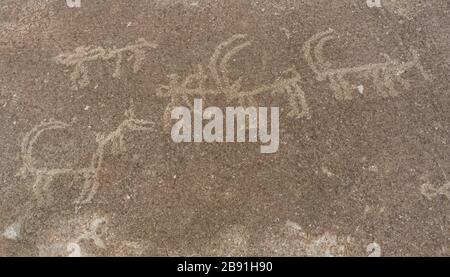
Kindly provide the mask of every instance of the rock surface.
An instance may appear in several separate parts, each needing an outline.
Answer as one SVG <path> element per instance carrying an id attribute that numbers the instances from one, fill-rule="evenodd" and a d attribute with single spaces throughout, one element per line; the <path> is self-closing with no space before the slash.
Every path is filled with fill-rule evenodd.
<path id="1" fill-rule="evenodd" d="M 231 256 L 450 256 L 450 82 L 450 3 L 446 0 L 383 0 L 380 7 L 369 7 L 365 0 L 281 0 L 237 1 L 197 0 L 81 1 L 81 7 L 69 8 L 64 0 L 2 0 L 0 6 L 0 256 L 191 256 L 208 255 Z M 280 147 L 275 154 L 261 154 L 255 143 L 173 143 L 166 117 L 172 106 L 192 104 L 194 97 L 200 97 L 209 106 L 237 106 L 241 103 L 280 107 Z M 254 97 L 247 97 L 245 92 L 255 92 Z M 267 85 L 272 91 L 260 92 Z"/>

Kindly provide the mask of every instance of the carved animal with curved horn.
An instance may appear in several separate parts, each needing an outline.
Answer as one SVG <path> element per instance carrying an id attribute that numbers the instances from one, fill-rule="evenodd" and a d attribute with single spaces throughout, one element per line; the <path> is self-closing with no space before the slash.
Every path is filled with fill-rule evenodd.
<path id="1" fill-rule="evenodd" d="M 386 61 L 381 63 L 375 63 L 352 67 L 348 67 L 332 69 L 330 62 L 326 61 L 324 54 L 324 48 L 326 43 L 336 38 L 333 28 L 319 33 L 311 37 L 305 44 L 303 48 L 304 57 L 311 69 L 316 75 L 317 81 L 328 81 L 330 88 L 334 93 L 336 100 L 349 100 L 353 99 L 353 93 L 357 86 L 350 83 L 346 79 L 349 75 L 353 74 L 359 77 L 370 78 L 375 86 L 377 93 L 384 97 L 390 97 L 399 95 L 401 93 L 395 89 L 397 82 L 403 87 L 408 87 L 408 82 L 401 77 L 407 70 L 416 68 L 426 81 L 430 80 L 430 78 L 421 65 L 419 59 L 419 54 L 415 51 L 411 51 L 412 55 L 412 59 L 408 61 L 404 62 L 390 58 L 387 54 L 382 54 Z"/>
<path id="2" fill-rule="evenodd" d="M 136 119 L 132 110 L 128 110 L 125 114 L 126 118 L 114 131 L 104 134 L 96 134 L 97 147 L 95 152 L 92 156 L 88 167 L 79 169 L 67 168 L 54 168 L 40 167 L 36 166 L 33 156 L 33 149 L 40 136 L 46 131 L 69 128 L 70 124 L 55 120 L 43 121 L 26 134 L 22 142 L 21 149 L 23 166 L 18 175 L 25 177 L 29 175 L 33 176 L 35 179 L 33 186 L 33 190 L 38 198 L 38 201 L 42 202 L 46 200 L 44 195 L 55 178 L 60 175 L 68 174 L 74 177 L 81 176 L 84 180 L 80 195 L 75 202 L 79 206 L 90 202 L 97 192 L 99 185 L 99 171 L 103 164 L 106 147 L 111 143 L 113 153 L 117 153 L 125 150 L 124 143 L 124 134 L 128 131 L 144 131 L 151 130 L 155 123 L 149 121 Z"/>
<path id="3" fill-rule="evenodd" d="M 242 106 L 248 105 L 249 106 L 257 104 L 255 97 L 265 93 L 272 94 L 287 94 L 291 110 L 287 115 L 291 117 L 309 117 L 309 109 L 306 101 L 305 94 L 300 85 L 301 81 L 300 75 L 293 69 L 286 70 L 285 73 L 289 73 L 293 77 L 280 78 L 271 84 L 266 85 L 262 85 L 252 90 L 242 90 L 242 76 L 233 81 L 229 76 L 229 72 L 228 67 L 231 60 L 243 50 L 251 45 L 251 42 L 246 41 L 248 35 L 242 34 L 236 34 L 229 39 L 219 44 L 210 59 L 208 66 L 209 74 L 206 73 L 202 65 L 198 65 L 196 72 L 187 76 L 183 81 L 177 73 L 169 75 L 169 85 L 161 85 L 157 91 L 157 96 L 170 98 L 170 102 L 166 107 L 164 115 L 165 128 L 169 127 L 170 123 L 170 115 L 171 111 L 178 103 L 182 102 L 187 105 L 191 106 L 189 99 L 190 96 L 211 96 L 224 95 L 227 101 L 238 100 Z M 206 83 L 209 78 L 214 82 L 215 89 L 206 88 Z"/>

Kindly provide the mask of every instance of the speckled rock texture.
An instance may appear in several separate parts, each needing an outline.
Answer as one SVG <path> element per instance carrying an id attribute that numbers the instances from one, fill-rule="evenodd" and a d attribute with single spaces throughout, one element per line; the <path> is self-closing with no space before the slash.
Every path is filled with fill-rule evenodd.
<path id="1" fill-rule="evenodd" d="M 366 0 L 331 1 L 327 0 L 135 0 L 81 0 L 80 7 L 69 7 L 65 0 L 1 0 L 0 8 L 0 256 L 450 256 L 450 2 L 446 0 L 384 0 L 369 6 Z M 277 153 L 261 155 L 258 143 L 173 143 L 170 132 L 170 111 L 174 106 L 191 106 L 195 98 L 201 98 L 206 106 L 231 107 L 250 105 L 280 108 L 280 144 Z"/>

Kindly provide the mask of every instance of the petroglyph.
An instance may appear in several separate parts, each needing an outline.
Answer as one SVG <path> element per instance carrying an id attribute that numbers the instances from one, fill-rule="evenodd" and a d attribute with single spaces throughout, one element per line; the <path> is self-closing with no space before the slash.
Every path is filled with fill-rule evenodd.
<path id="1" fill-rule="evenodd" d="M 230 80 L 228 67 L 231 60 L 244 49 L 252 45 L 247 39 L 247 35 L 243 34 L 236 34 L 229 39 L 219 44 L 216 48 L 207 66 L 208 71 L 207 73 L 203 65 L 198 65 L 196 71 L 182 80 L 180 76 L 176 74 L 169 75 L 169 84 L 158 87 L 157 96 L 171 99 L 165 110 L 164 121 L 167 128 L 170 124 L 170 116 L 171 110 L 181 102 L 190 106 L 189 97 L 200 96 L 224 96 L 228 102 L 236 100 L 243 106 L 256 106 L 256 97 L 266 94 L 275 95 L 287 95 L 287 99 L 289 103 L 290 109 L 288 116 L 298 118 L 310 118 L 310 113 L 303 89 L 301 87 L 301 78 L 298 72 L 292 68 L 284 71 L 283 76 L 281 76 L 271 84 L 262 85 L 252 90 L 244 90 L 242 87 L 242 77 L 235 80 Z M 205 85 L 209 79 L 214 82 L 214 88 L 209 88 Z"/>
<path id="2" fill-rule="evenodd" d="M 21 224 L 19 223 L 13 223 L 12 225 L 8 226 L 5 230 L 3 234 L 4 237 L 11 240 L 16 240 L 20 239 L 21 235 L 20 236 L 21 230 Z"/>
<path id="3" fill-rule="evenodd" d="M 368 79 L 372 81 L 378 95 L 382 97 L 394 97 L 400 94 L 396 87 L 398 85 L 404 88 L 409 88 L 409 82 L 401 76 L 410 69 L 416 69 L 426 81 L 431 81 L 430 76 L 426 73 L 419 60 L 419 56 L 417 52 L 411 51 L 412 55 L 411 59 L 405 62 L 393 59 L 386 54 L 381 54 L 385 57 L 385 62 L 367 64 L 359 66 L 339 68 L 333 68 L 330 62 L 325 59 L 324 50 L 326 43 L 336 38 L 335 32 L 332 28 L 324 32 L 321 32 L 315 35 L 308 40 L 303 47 L 303 51 L 305 59 L 312 70 L 316 75 L 316 79 L 321 82 L 327 81 L 337 100 L 349 100 L 353 99 L 355 91 L 364 91 L 359 85 L 350 83 L 347 78 L 353 76 L 362 79 Z"/>
<path id="4" fill-rule="evenodd" d="M 368 257 L 381 257 L 381 248 L 379 244 L 375 242 L 374 242 L 367 245 L 366 250 Z"/>
<path id="5" fill-rule="evenodd" d="M 34 42 L 37 40 L 41 39 L 40 32 L 47 29 L 50 25 L 49 15 L 52 11 L 52 6 L 60 0 L 48 0 L 46 1 L 21 1 L 20 3 L 21 9 L 16 9 L 13 5 L 5 3 L 7 1 L 1 1 L 0 12 L 5 11 L 13 15 L 15 15 L 8 20 L 8 16 L 0 16 L 0 49 L 10 49 L 14 43 L 21 42 Z"/>
<path id="6" fill-rule="evenodd" d="M 267 233 L 266 239 L 264 242 L 265 247 L 273 251 L 275 256 L 319 256 L 323 257 L 338 256 L 344 256 L 346 253 L 346 247 L 352 243 L 354 239 L 349 236 L 338 236 L 329 232 L 326 232 L 320 235 L 312 235 L 307 233 L 298 223 L 288 220 L 286 223 L 275 228 L 271 228 L 271 231 Z"/>
<path id="7" fill-rule="evenodd" d="M 73 227 L 77 230 L 71 232 L 77 232 L 81 234 L 72 239 L 63 238 L 61 242 L 56 243 L 49 246 L 44 245 L 38 246 L 39 250 L 39 256 L 59 256 L 76 257 L 89 256 L 82 248 L 82 243 L 93 243 L 97 248 L 102 249 L 107 249 L 104 239 L 102 239 L 100 235 L 105 232 L 101 229 L 105 229 L 108 222 L 105 217 L 97 217 L 88 223 L 87 228 L 84 224 L 80 223 L 78 225 Z M 65 230 L 62 231 L 65 233 Z"/>
<path id="8" fill-rule="evenodd" d="M 308 243 L 305 244 L 306 252 L 307 256 L 323 256 L 327 257 L 338 256 L 344 256 L 345 246 L 338 243 L 338 238 L 336 235 L 326 232 L 326 233 L 317 238 L 313 239 Z"/>
<path id="9" fill-rule="evenodd" d="M 57 176 L 62 175 L 69 175 L 74 177 L 72 178 L 81 177 L 84 181 L 79 198 L 74 202 L 78 205 L 89 203 L 95 195 L 99 186 L 99 171 L 103 165 L 105 152 L 110 144 L 113 155 L 126 151 L 124 137 L 127 131 L 147 131 L 152 129 L 153 123 L 145 120 L 135 119 L 133 108 L 126 111 L 125 115 L 126 119 L 113 131 L 109 133 L 101 133 L 96 135 L 97 148 L 91 159 L 88 167 L 79 169 L 67 168 L 56 168 L 38 167 L 35 163 L 33 156 L 34 147 L 42 133 L 52 130 L 63 129 L 69 128 L 70 124 L 54 120 L 43 121 L 26 134 L 22 142 L 21 151 L 23 166 L 18 175 L 24 177 L 31 175 L 34 179 L 33 190 L 37 197 L 39 202 L 42 203 L 46 200 L 45 194 L 49 197 L 48 193 L 49 187 Z"/>
<path id="10" fill-rule="evenodd" d="M 286 221 L 286 228 L 291 232 L 293 231 L 295 234 L 295 243 L 293 242 L 302 253 L 302 255 L 311 256 L 324 256 L 328 257 L 335 256 L 343 256 L 345 253 L 345 246 L 342 242 L 342 239 L 333 234 L 326 232 L 322 235 L 316 237 L 308 235 L 307 233 L 303 232 L 301 226 L 296 223 L 291 221 Z M 348 237 L 346 240 L 350 240 Z"/>
<path id="11" fill-rule="evenodd" d="M 302 231 L 302 227 L 299 224 L 289 220 L 287 220 L 286 225 L 287 227 L 298 231 Z"/>
<path id="12" fill-rule="evenodd" d="M 421 185 L 420 189 L 421 194 L 425 196 L 428 200 L 432 200 L 442 195 L 446 197 L 450 200 L 450 182 L 447 182 L 447 183 L 439 187 L 429 183 L 425 183 Z"/>
<path id="13" fill-rule="evenodd" d="M 127 60 L 128 61 L 134 59 L 133 68 L 133 72 L 137 73 L 141 68 L 145 59 L 146 51 L 150 48 L 156 49 L 158 45 L 154 43 L 147 42 L 144 38 L 140 38 L 133 44 L 118 49 L 114 46 L 112 49 L 108 49 L 98 46 L 82 46 L 77 48 L 72 52 L 61 54 L 54 58 L 54 61 L 67 67 L 74 67 L 73 71 L 70 76 L 72 84 L 71 89 L 76 90 L 80 88 L 85 88 L 90 83 L 89 74 L 87 63 L 97 61 L 109 61 L 115 59 L 115 64 L 114 73 L 111 75 L 115 78 L 119 78 L 122 71 L 122 62 L 126 53 L 131 53 Z"/>
<path id="14" fill-rule="evenodd" d="M 106 218 L 100 217 L 102 218 L 97 218 L 91 222 L 90 226 L 87 228 L 86 232 L 79 237 L 77 238 L 76 242 L 78 243 L 84 240 L 92 241 L 97 247 L 104 249 L 106 248 L 106 246 L 103 240 L 99 237 L 98 232 L 98 231 L 101 227 L 107 223 L 107 222 Z"/>
<path id="15" fill-rule="evenodd" d="M 38 236 L 37 242 L 38 252 L 39 256 L 48 257 L 58 256 L 77 257 L 96 256 L 100 253 L 104 253 L 108 252 L 110 256 L 114 255 L 121 256 L 138 256 L 143 254 L 145 249 L 149 244 L 145 241 L 140 240 L 138 241 L 122 240 L 115 232 L 114 225 L 108 215 L 100 215 L 96 213 L 88 214 L 77 214 L 72 218 L 59 218 L 49 223 L 50 227 L 44 234 Z M 49 241 L 53 242 L 50 244 L 46 243 Z"/>
<path id="16" fill-rule="evenodd" d="M 433 5 L 431 1 L 421 1 L 401 0 L 384 0 L 383 6 L 390 12 L 403 17 L 409 20 L 413 19 L 422 13 L 425 9 L 429 8 Z"/>

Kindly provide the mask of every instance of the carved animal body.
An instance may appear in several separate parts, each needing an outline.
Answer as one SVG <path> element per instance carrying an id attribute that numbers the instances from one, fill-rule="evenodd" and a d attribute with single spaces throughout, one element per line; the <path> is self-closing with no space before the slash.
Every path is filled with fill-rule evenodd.
<path id="1" fill-rule="evenodd" d="M 396 89 L 396 82 L 403 87 L 408 88 L 409 84 L 402 76 L 406 71 L 416 68 L 422 76 L 427 81 L 431 79 L 425 71 L 420 63 L 418 54 L 412 50 L 412 57 L 409 61 L 403 62 L 390 58 L 388 55 L 384 54 L 385 62 L 369 64 L 359 66 L 339 68 L 333 69 L 328 61 L 326 61 L 323 53 L 325 44 L 329 41 L 335 39 L 334 30 L 330 29 L 326 31 L 316 34 L 306 42 L 303 48 L 304 57 L 310 67 L 315 74 L 318 81 L 328 81 L 330 88 L 334 93 L 336 100 L 349 100 L 353 99 L 353 93 L 357 87 L 345 79 L 352 74 L 358 77 L 367 78 L 372 80 L 378 94 L 384 97 L 390 97 L 397 96 L 401 93 Z"/>
<path id="2" fill-rule="evenodd" d="M 98 60 L 102 60 L 107 61 L 112 59 L 116 59 L 115 69 L 112 76 L 116 78 L 120 77 L 123 58 L 124 53 L 129 52 L 133 54 L 129 57 L 128 61 L 134 58 L 133 71 L 135 73 L 139 72 L 145 58 L 145 50 L 149 48 L 158 48 L 157 44 L 147 42 L 144 38 L 139 38 L 135 44 L 132 44 L 119 49 L 115 47 L 112 49 L 105 49 L 101 47 L 88 46 L 86 47 L 78 47 L 71 53 L 63 53 L 54 58 L 57 63 L 62 64 L 68 67 L 73 66 L 75 70 L 71 73 L 72 89 L 74 90 L 85 87 L 90 83 L 86 63 Z"/>
<path id="3" fill-rule="evenodd" d="M 19 173 L 20 176 L 25 176 L 32 175 L 35 179 L 33 186 L 33 190 L 41 203 L 46 200 L 44 196 L 52 182 L 56 176 L 68 174 L 74 177 L 81 176 L 84 181 L 79 198 L 74 202 L 78 205 L 89 203 L 95 195 L 100 184 L 98 178 L 99 170 L 103 165 L 106 148 L 111 142 L 113 153 L 125 151 L 124 142 L 124 136 L 127 130 L 134 131 L 146 131 L 151 129 L 150 126 L 153 126 L 153 122 L 135 119 L 132 110 L 126 112 L 126 119 L 120 124 L 116 130 L 106 134 L 97 134 L 96 140 L 97 142 L 97 148 L 91 159 L 90 163 L 88 167 L 79 169 L 67 168 L 56 168 L 36 167 L 33 157 L 33 150 L 36 142 L 43 133 L 50 130 L 64 129 L 69 127 L 69 124 L 59 121 L 54 120 L 44 121 L 33 128 L 30 132 L 26 134 L 22 142 L 21 150 L 23 166 Z"/>
<path id="4" fill-rule="evenodd" d="M 420 192 L 429 200 L 436 198 L 441 195 L 447 197 L 450 201 L 450 182 L 448 182 L 443 185 L 439 187 L 428 183 L 423 184 L 420 188 Z"/>
<path id="5" fill-rule="evenodd" d="M 305 94 L 300 85 L 301 81 L 299 73 L 294 69 L 285 70 L 285 73 L 291 75 L 288 77 L 283 77 L 267 85 L 262 85 L 252 90 L 242 90 L 242 77 L 232 81 L 228 75 L 228 66 L 231 59 L 244 49 L 250 46 L 252 42 L 246 41 L 247 35 L 241 34 L 236 34 L 229 39 L 221 43 L 215 50 L 208 65 L 209 74 L 205 73 L 203 65 L 198 65 L 196 72 L 188 76 L 183 81 L 176 73 L 169 76 L 169 84 L 160 86 L 157 93 L 158 97 L 165 97 L 171 99 L 165 110 L 164 119 L 167 127 L 170 123 L 170 114 L 172 109 L 181 102 L 187 105 L 190 105 L 189 97 L 198 96 L 225 96 L 227 101 L 238 100 L 242 106 L 251 105 L 256 106 L 256 102 L 255 97 L 268 93 L 273 94 L 287 94 L 290 107 L 290 111 L 287 116 L 301 118 L 310 116 L 309 108 L 306 101 Z M 206 82 L 210 79 L 215 85 L 215 89 L 206 88 Z M 231 46 L 240 40 L 240 45 Z M 233 47 L 229 50 L 225 51 L 228 47 Z"/>

